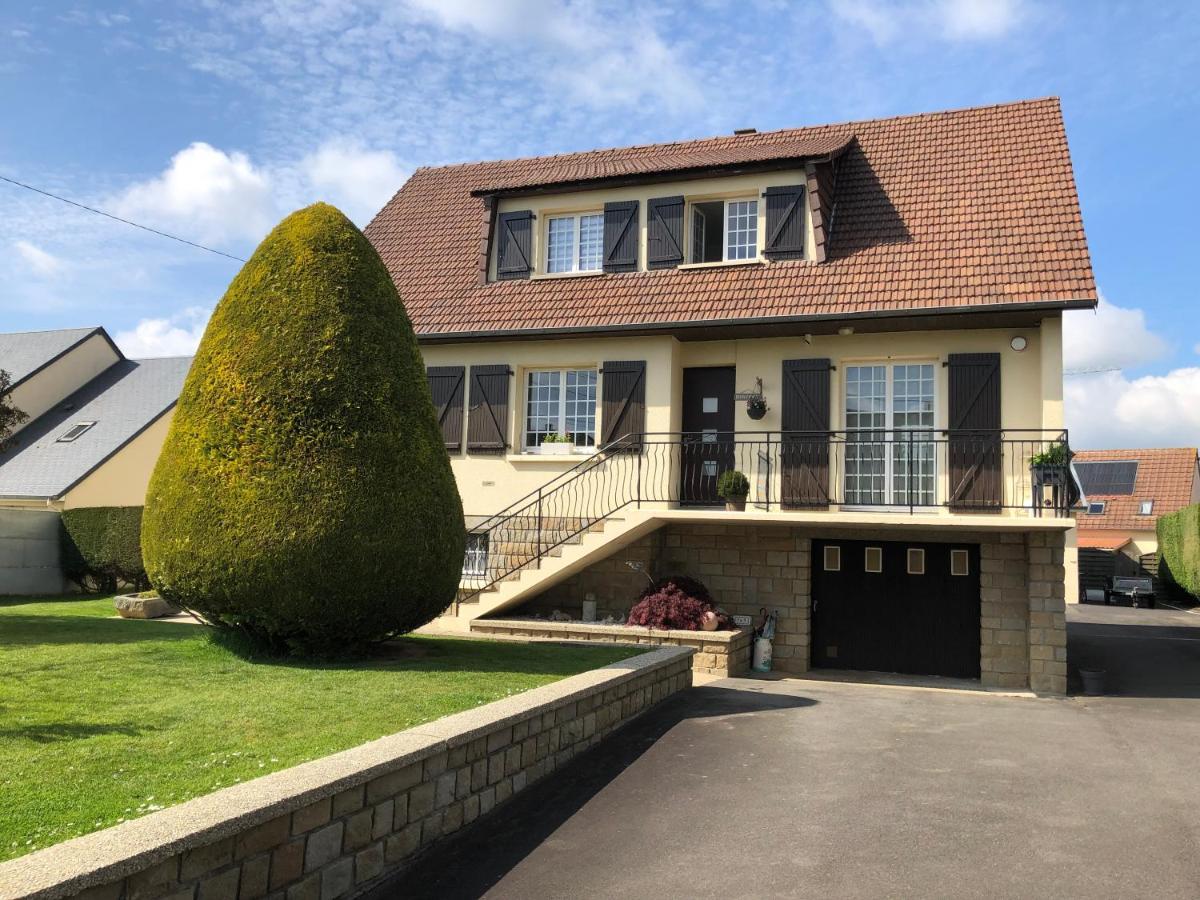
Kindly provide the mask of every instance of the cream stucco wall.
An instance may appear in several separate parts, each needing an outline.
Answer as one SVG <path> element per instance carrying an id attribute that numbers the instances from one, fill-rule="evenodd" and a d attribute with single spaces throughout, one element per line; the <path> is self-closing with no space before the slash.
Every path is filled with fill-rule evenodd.
<path id="1" fill-rule="evenodd" d="M 109 342 L 97 333 L 86 340 L 50 365 L 30 377 L 11 391 L 9 396 L 13 405 L 30 417 L 25 424 L 46 412 L 118 361 L 119 357 Z"/>
<path id="2" fill-rule="evenodd" d="M 639 201 L 639 270 L 647 269 L 647 200 L 655 198 L 683 195 L 688 203 L 715 200 L 758 199 L 758 242 L 761 249 L 766 233 L 766 205 L 762 200 L 762 194 L 767 187 L 806 184 L 806 175 L 802 168 L 713 179 L 692 180 L 558 194 L 547 196 L 505 198 L 500 201 L 498 213 L 531 209 L 535 216 L 533 234 L 534 278 L 590 277 L 585 274 L 574 275 L 546 274 L 546 240 L 547 220 L 550 216 L 602 211 L 605 202 Z M 811 223 L 805 206 L 806 253 L 810 259 L 813 254 L 813 237 Z M 494 280 L 496 275 L 496 249 L 494 246 L 488 275 Z M 689 252 L 690 233 L 685 220 L 685 252 Z M 710 263 L 696 265 L 728 265 L 732 263 Z"/>
<path id="3" fill-rule="evenodd" d="M 149 480 L 163 446 L 174 412 L 172 408 L 65 495 L 60 504 L 61 508 L 112 506 L 139 506 L 144 504 Z"/>
<path id="4" fill-rule="evenodd" d="M 738 433 L 780 430 L 782 362 L 787 359 L 829 357 L 837 369 L 831 373 L 832 429 L 844 429 L 844 368 L 857 362 L 929 362 L 935 365 L 936 393 L 935 428 L 947 427 L 947 371 L 942 364 L 950 353 L 997 352 L 1001 355 L 1002 426 L 1006 429 L 1059 429 L 1062 425 L 1062 369 L 1060 320 L 1056 317 L 1044 320 L 1040 328 L 905 332 L 752 339 L 682 343 L 671 337 L 611 338 L 430 345 L 421 347 L 427 365 L 470 365 L 508 363 L 516 374 L 510 384 L 507 432 L 513 450 L 505 455 L 452 453 L 452 463 L 468 516 L 494 514 L 586 457 L 557 458 L 520 453 L 526 375 L 530 368 L 563 367 L 598 367 L 606 360 L 646 359 L 646 428 L 648 432 L 678 432 L 681 424 L 682 371 L 687 367 L 734 366 L 737 390 L 751 390 L 760 377 L 770 410 L 762 421 L 751 421 L 740 404 L 735 419 Z M 1009 342 L 1019 334 L 1029 342 L 1025 351 L 1013 351 Z M 604 395 L 602 375 L 598 396 Z M 1030 440 L 1041 436 L 1031 431 Z"/>

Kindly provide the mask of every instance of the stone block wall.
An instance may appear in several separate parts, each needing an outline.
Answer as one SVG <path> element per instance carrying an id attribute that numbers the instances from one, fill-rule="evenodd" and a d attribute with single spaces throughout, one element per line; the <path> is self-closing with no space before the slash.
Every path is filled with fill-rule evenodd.
<path id="1" fill-rule="evenodd" d="M 678 646 L 693 648 L 692 667 L 694 673 L 726 677 L 744 674 L 749 668 L 751 634 L 749 630 L 707 632 L 645 628 L 632 626 L 606 625 L 576 622 L 542 621 L 524 619 L 478 619 L 471 622 L 471 633 L 486 636 L 501 636 L 539 640 L 558 640 Z"/>
<path id="2" fill-rule="evenodd" d="M 943 532 L 905 528 L 827 528 L 823 527 L 722 523 L 672 523 L 553 587 L 512 614 L 518 615 L 558 609 L 578 617 L 584 595 L 591 592 L 602 609 L 626 610 L 646 582 L 645 576 L 631 571 L 624 561 L 634 559 L 655 575 L 684 574 L 703 580 L 720 606 L 733 615 L 751 615 L 756 623 L 762 606 L 779 613 L 774 650 L 774 669 L 792 674 L 806 673 L 810 661 L 811 539 L 816 538 L 859 540 L 971 543 L 980 545 L 981 619 L 981 685 L 992 689 L 1025 689 L 1054 694 L 1066 693 L 1066 663 L 1064 531 L 968 531 L 950 526 Z"/>
<path id="3" fill-rule="evenodd" d="M 357 748 L 226 789 L 112 828 L 65 842 L 0 865 L 0 896 L 53 900 L 70 897 L 92 900 L 333 900 L 363 893 L 406 865 L 418 853 L 492 811 L 650 707 L 691 684 L 690 649 L 667 647 L 372 742 Z"/>

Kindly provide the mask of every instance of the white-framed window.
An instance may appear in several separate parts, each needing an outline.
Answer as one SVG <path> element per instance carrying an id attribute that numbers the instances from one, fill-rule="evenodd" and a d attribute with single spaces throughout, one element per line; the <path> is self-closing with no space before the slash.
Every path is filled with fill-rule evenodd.
<path id="1" fill-rule="evenodd" d="M 864 568 L 867 573 L 882 573 L 883 569 L 883 554 L 882 547 L 872 546 L 865 547 L 864 562 Z"/>
<path id="2" fill-rule="evenodd" d="M 1092 501 L 1088 503 L 1087 510 L 1087 515 L 1103 515 L 1106 508 L 1106 501 Z"/>
<path id="3" fill-rule="evenodd" d="M 540 446 L 548 435 L 556 434 L 565 435 L 578 447 L 594 447 L 596 442 L 597 369 L 593 368 L 573 369 L 531 370 L 526 375 L 526 399 L 524 441 L 525 449 L 531 449 Z"/>
<path id="4" fill-rule="evenodd" d="M 93 427 L 97 423 L 93 421 L 74 423 L 69 429 L 57 438 L 57 442 L 73 442 Z"/>
<path id="5" fill-rule="evenodd" d="M 834 545 L 828 545 L 824 547 L 823 556 L 823 564 L 824 570 L 833 572 L 840 571 L 841 567 L 841 561 L 840 546 Z"/>
<path id="6" fill-rule="evenodd" d="M 1151 498 L 1150 500 L 1144 500 L 1139 502 L 1139 515 L 1147 516 L 1152 515 L 1154 502 Z"/>
<path id="7" fill-rule="evenodd" d="M 554 274 L 597 271 L 602 270 L 603 242 L 603 213 L 599 212 L 584 213 L 547 217 L 546 236 L 546 272 Z"/>
<path id="8" fill-rule="evenodd" d="M 758 200 L 750 198 L 725 200 L 701 201 L 693 202 L 690 207 L 691 222 L 690 237 L 691 244 L 688 256 L 689 263 L 707 263 L 757 259 L 759 255 L 758 238 Z"/>
<path id="9" fill-rule="evenodd" d="M 489 538 L 487 533 L 469 533 L 467 535 L 466 550 L 463 568 L 463 574 L 467 576 L 484 576 L 487 572 L 487 565 Z"/>
<path id="10" fill-rule="evenodd" d="M 932 439 L 935 420 L 935 365 L 931 363 L 871 364 L 845 365 L 845 425 L 846 429 L 845 496 L 847 505 L 868 506 L 930 506 L 935 504 L 936 472 L 936 445 Z"/>
<path id="11" fill-rule="evenodd" d="M 952 549 L 950 555 L 950 567 L 952 576 L 965 576 L 969 575 L 969 554 L 967 550 L 963 549 Z"/>
<path id="12" fill-rule="evenodd" d="M 921 548 L 909 548 L 907 551 L 907 572 L 911 575 L 921 575 L 925 574 L 925 550 Z"/>

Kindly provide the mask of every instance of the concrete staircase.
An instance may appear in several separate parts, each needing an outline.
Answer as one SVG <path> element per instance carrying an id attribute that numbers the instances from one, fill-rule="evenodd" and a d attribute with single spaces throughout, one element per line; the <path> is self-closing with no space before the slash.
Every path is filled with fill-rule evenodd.
<path id="1" fill-rule="evenodd" d="M 503 560 L 503 568 L 513 570 L 481 590 L 465 577 L 457 601 L 435 622 L 441 628 L 468 632 L 472 620 L 512 608 L 596 562 L 607 557 L 662 524 L 651 514 L 635 509 L 625 509 L 619 513 L 596 522 L 578 533 L 578 525 L 567 522 L 542 522 L 542 546 L 557 545 L 538 554 L 536 526 L 530 530 L 528 524 L 514 521 L 492 531 L 489 558 L 491 565 Z"/>

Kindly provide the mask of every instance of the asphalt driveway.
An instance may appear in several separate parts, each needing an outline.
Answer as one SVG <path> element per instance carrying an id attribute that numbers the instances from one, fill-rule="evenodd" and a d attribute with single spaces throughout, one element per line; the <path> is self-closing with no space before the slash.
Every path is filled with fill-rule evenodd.
<path id="1" fill-rule="evenodd" d="M 725 679 L 672 699 L 513 801 L 500 816 L 478 823 L 375 896 L 531 898 L 952 897 L 1200 897 L 1200 617 L 1186 613 L 1085 608 L 1071 613 L 1071 653 L 1108 670 L 1114 696 L 1053 700 L 834 682 Z"/>

